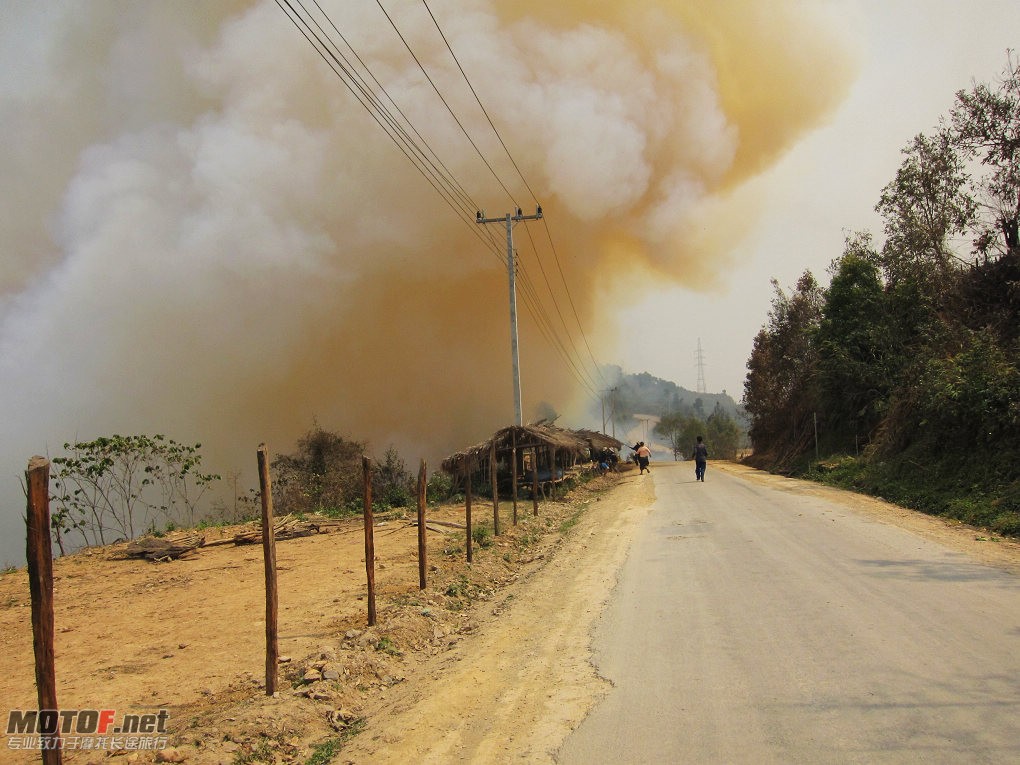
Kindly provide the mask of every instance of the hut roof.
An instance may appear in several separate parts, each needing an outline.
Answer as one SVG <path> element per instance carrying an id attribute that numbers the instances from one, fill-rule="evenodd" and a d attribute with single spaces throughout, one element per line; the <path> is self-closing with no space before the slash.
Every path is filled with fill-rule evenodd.
<path id="1" fill-rule="evenodd" d="M 595 449 L 611 448 L 619 450 L 623 447 L 624 443 L 613 437 L 600 432 L 584 429 L 573 431 L 576 435 L 585 440 Z"/>
<path id="2" fill-rule="evenodd" d="M 497 454 L 509 452 L 514 446 L 519 449 L 535 447 L 542 447 L 575 453 L 582 453 L 589 447 L 590 439 L 575 431 L 559 428 L 547 423 L 537 423 L 523 426 L 508 426 L 498 431 L 489 439 L 452 455 L 443 460 L 441 467 L 447 473 L 461 473 L 487 459 L 493 443 L 495 442 Z M 621 446 L 620 442 L 610 439 Z"/>

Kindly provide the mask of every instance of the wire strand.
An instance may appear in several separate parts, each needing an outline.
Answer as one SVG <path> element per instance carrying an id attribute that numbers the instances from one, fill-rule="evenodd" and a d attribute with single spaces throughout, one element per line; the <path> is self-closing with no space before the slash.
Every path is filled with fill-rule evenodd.
<path id="1" fill-rule="evenodd" d="M 497 182 L 516 207 L 520 207 L 512 194 L 481 151 L 430 76 L 385 8 L 380 0 L 376 0 L 377 4 L 426 78 L 462 132 Z"/>

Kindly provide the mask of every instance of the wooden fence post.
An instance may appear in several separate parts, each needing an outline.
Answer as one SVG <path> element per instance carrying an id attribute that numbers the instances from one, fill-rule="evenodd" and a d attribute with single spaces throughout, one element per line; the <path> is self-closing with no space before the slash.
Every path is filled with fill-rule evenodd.
<path id="1" fill-rule="evenodd" d="M 491 486 L 493 498 L 493 506 L 494 534 L 496 536 L 500 535 L 499 514 L 499 505 L 497 475 L 497 468 L 495 439 L 494 438 L 490 448 L 490 472 Z"/>
<path id="2" fill-rule="evenodd" d="M 257 460 L 259 475 L 262 516 L 262 540 L 264 559 L 266 604 L 265 609 L 266 661 L 266 696 L 273 696 L 277 689 L 279 656 L 278 637 L 278 589 L 272 492 L 269 465 L 268 447 L 263 442 L 257 449 Z"/>
<path id="3" fill-rule="evenodd" d="M 31 612 L 37 693 L 39 713 L 49 709 L 55 716 L 58 712 L 55 671 L 52 555 L 49 502 L 49 462 L 45 457 L 35 456 L 28 462 L 26 473 L 27 499 L 27 562 L 31 599 Z M 42 762 L 46 765 L 60 765 L 62 758 L 58 729 L 42 735 Z"/>
<path id="4" fill-rule="evenodd" d="M 368 626 L 374 626 L 376 622 L 374 548 L 374 523 L 372 503 L 372 470 L 371 461 L 367 456 L 363 456 L 363 487 L 365 554 L 368 594 Z"/>
<path id="5" fill-rule="evenodd" d="M 472 513 L 472 475 L 470 463 L 466 473 L 466 559 L 469 564 L 473 559 Z"/>
<path id="6" fill-rule="evenodd" d="M 512 432 L 512 449 L 511 456 L 512 468 L 511 472 L 512 490 L 512 520 L 515 527 L 518 523 L 518 482 L 517 459 L 516 432 Z"/>
<path id="7" fill-rule="evenodd" d="M 426 523 L 426 461 L 421 459 L 418 481 L 418 495 L 417 499 L 418 519 L 418 553 L 420 589 L 425 590 L 427 586 L 426 573 L 427 568 Z"/>

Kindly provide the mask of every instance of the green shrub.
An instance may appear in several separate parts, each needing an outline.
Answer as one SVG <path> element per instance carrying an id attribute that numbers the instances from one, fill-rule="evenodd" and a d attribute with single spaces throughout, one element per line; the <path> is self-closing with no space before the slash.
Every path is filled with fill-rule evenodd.
<path id="1" fill-rule="evenodd" d="M 454 495 L 454 486 L 453 477 L 442 471 L 436 471 L 429 477 L 426 487 L 427 497 L 429 501 L 439 503 L 447 502 L 452 500 Z"/>
<path id="2" fill-rule="evenodd" d="M 492 528 L 486 524 L 475 524 L 472 529 L 472 539 L 477 546 L 483 548 L 487 548 L 493 544 L 493 535 Z"/>
<path id="3" fill-rule="evenodd" d="M 1010 536 L 1020 536 L 1020 512 L 1012 511 L 1007 511 L 998 514 L 991 522 L 990 528 L 997 533 Z"/>

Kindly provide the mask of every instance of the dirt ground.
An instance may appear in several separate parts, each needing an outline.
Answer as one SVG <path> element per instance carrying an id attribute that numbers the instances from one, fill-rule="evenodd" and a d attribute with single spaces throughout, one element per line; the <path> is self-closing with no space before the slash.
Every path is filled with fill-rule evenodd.
<path id="1" fill-rule="evenodd" d="M 163 563 L 119 559 L 118 546 L 84 552 L 55 561 L 57 696 L 62 708 L 115 709 L 119 715 L 168 711 L 169 746 L 159 760 L 192 763 L 306 763 L 312 756 L 339 763 L 551 762 L 562 739 L 586 715 L 605 687 L 589 662 L 590 629 L 609 596 L 635 530 L 655 499 L 651 482 L 631 473 L 596 479 L 561 502 L 544 502 L 535 518 L 529 501 L 520 503 L 518 526 L 510 524 L 510 503 L 500 506 L 505 532 L 464 562 L 464 532 L 428 533 L 429 587 L 418 590 L 417 529 L 402 518 L 383 520 L 376 527 L 378 625 L 366 629 L 364 540 L 357 520 L 331 533 L 279 542 L 281 689 L 274 698 L 264 694 L 264 594 L 261 547 L 225 545 L 203 549 L 191 558 Z M 884 522 L 901 526 L 1020 573 L 1020 545 L 867 498 L 728 465 L 718 467 L 746 478 L 826 495 Z M 0 576 L 0 698 L 7 709 L 36 708 L 28 586 L 24 569 Z M 111 758 L 108 752 L 66 751 L 65 762 L 98 763 Z M 463 522 L 464 507 L 430 508 L 429 519 Z M 0 762 L 38 762 L 38 754 L 10 750 L 5 739 Z M 118 751 L 116 762 L 156 762 L 155 753 Z M 474 519 L 491 521 L 492 503 L 475 502 Z M 236 534 L 234 529 L 208 530 L 209 540 Z"/>
<path id="2" fill-rule="evenodd" d="M 367 629 L 364 539 L 360 519 L 330 533 L 277 542 L 279 579 L 280 689 L 275 699 L 264 696 L 264 579 L 261 546 L 214 545 L 184 559 L 160 563 L 122 558 L 123 544 L 89 550 L 54 561 L 57 696 L 62 709 L 115 709 L 119 715 L 168 712 L 169 743 L 186 763 L 306 762 L 318 747 L 336 753 L 358 739 L 382 735 L 373 720 L 411 694 L 419 694 L 436 672 L 432 658 L 468 656 L 482 632 L 519 598 L 519 585 L 561 558 L 560 549 L 578 534 L 573 527 L 588 508 L 618 504 L 630 474 L 592 480 L 563 501 L 542 502 L 536 518 L 529 499 L 519 502 L 517 526 L 512 525 L 512 503 L 501 502 L 502 534 L 486 546 L 474 545 L 474 563 L 466 564 L 464 531 L 428 532 L 428 589 L 418 590 L 417 529 L 408 518 L 377 519 L 375 534 L 378 625 Z M 0 576 L 0 696 L 6 709 L 36 709 L 29 590 L 23 569 Z M 429 508 L 428 519 L 464 523 L 464 506 Z M 13 752 L 4 738 L 0 762 L 38 762 L 38 753 Z M 65 762 L 103 762 L 107 752 L 65 751 Z M 492 503 L 475 499 L 473 521 L 492 526 Z M 234 536 L 242 528 L 205 529 L 207 541 Z M 118 752 L 130 762 L 154 762 L 154 752 Z M 555 587 L 537 607 L 538 615 L 558 600 Z M 353 761 L 344 751 L 335 761 Z"/>

